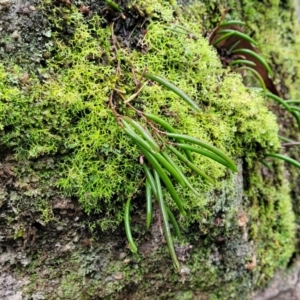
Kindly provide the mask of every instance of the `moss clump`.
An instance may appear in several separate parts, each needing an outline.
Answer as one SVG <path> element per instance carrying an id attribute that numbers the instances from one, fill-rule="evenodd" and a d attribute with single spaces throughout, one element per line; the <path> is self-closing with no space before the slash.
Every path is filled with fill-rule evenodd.
<path id="1" fill-rule="evenodd" d="M 288 184 L 284 178 L 274 178 L 270 179 L 269 174 L 267 175 L 266 169 L 263 169 L 261 175 L 259 170 L 256 169 L 256 173 L 251 176 L 249 184 L 248 196 L 252 201 L 249 210 L 252 220 L 249 233 L 252 239 L 258 242 L 256 250 L 256 254 L 259 259 L 257 267 L 259 272 L 265 276 L 270 278 L 277 267 L 284 268 L 295 249 L 295 238 L 293 234 L 295 230 L 295 215 L 293 211 L 292 203 L 289 194 L 290 192 Z M 278 174 L 282 174 L 284 164 L 280 163 L 274 167 Z M 257 279 L 260 285 L 264 280 L 262 277 Z M 266 180 L 269 181 L 270 186 L 265 185 Z M 268 239 L 260 238 L 268 235 Z"/>
<path id="2" fill-rule="evenodd" d="M 35 169 L 36 176 L 43 179 L 43 185 L 53 174 L 55 183 L 61 190 L 61 195 L 77 197 L 86 213 L 99 213 L 99 223 L 102 229 L 115 229 L 122 219 L 124 201 L 133 193 L 142 195 L 143 189 L 136 188 L 143 175 L 139 160 L 140 154 L 119 125 L 109 105 L 110 97 L 119 113 L 139 119 L 133 110 L 124 104 L 122 97 L 128 99 L 135 91 L 134 75 L 137 79 L 146 67 L 149 72 L 166 78 L 188 94 L 202 109 L 202 113 L 194 114 L 186 103 L 164 87 L 142 79 L 146 84 L 137 98 L 130 103 L 137 109 L 152 113 L 166 120 L 180 132 L 199 138 L 213 144 L 231 156 L 240 159 L 240 168 L 245 173 L 237 176 L 227 172 L 225 168 L 203 157 L 195 155 L 195 164 L 216 181 L 215 187 L 208 185 L 181 166 L 189 180 L 202 196 L 197 198 L 184 188 L 175 186 L 183 200 L 188 216 L 180 221 L 186 232 L 185 240 L 194 245 L 195 251 L 186 265 L 191 274 L 186 285 L 181 277 L 173 273 L 164 252 L 155 251 L 150 255 L 134 258 L 134 265 L 108 263 L 104 271 L 108 274 L 123 271 L 125 279 L 119 284 L 113 283 L 96 287 L 96 281 L 90 281 L 94 293 L 104 296 L 126 287 L 132 281 L 140 285 L 135 298 L 142 299 L 143 289 L 151 292 L 152 281 L 143 280 L 150 274 L 159 284 L 156 294 L 174 298 L 178 290 L 185 291 L 186 298 L 192 291 L 210 294 L 226 299 L 243 295 L 260 282 L 262 274 L 266 280 L 273 274 L 275 268 L 286 264 L 293 250 L 293 221 L 288 190 L 277 188 L 257 174 L 263 151 L 275 151 L 279 148 L 278 127 L 275 117 L 267 108 L 262 97 L 257 93 L 248 91 L 242 83 L 240 76 L 223 70 L 215 52 L 200 34 L 199 25 L 195 18 L 174 20 L 172 6 L 158 0 L 153 7 L 155 15 L 147 27 L 146 35 L 142 32 L 135 33 L 138 40 L 136 49 L 127 48 L 122 35 L 116 36 L 111 27 L 105 26 L 106 22 L 96 15 L 88 20 L 73 10 L 67 12 L 68 22 L 74 27 L 74 35 L 65 42 L 53 33 L 54 56 L 46 62 L 48 66 L 38 69 L 39 77 L 31 73 L 26 81 L 21 80 L 26 71 L 16 67 L 1 67 L 0 71 L 2 100 L 0 114 L 1 142 L 6 152 L 13 152 L 18 161 L 25 161 L 26 173 L 33 173 L 29 166 L 44 158 L 52 158 L 56 161 L 55 169 L 50 171 L 43 167 Z M 49 219 L 47 197 L 37 206 Z M 255 255 L 259 265 L 252 273 L 244 266 L 252 261 Z M 278 253 L 273 249 L 274 245 L 284 245 L 282 260 L 278 261 Z M 185 34 L 172 30 L 175 25 L 182 25 L 191 33 Z M 250 220 L 239 226 L 238 216 L 240 212 Z M 24 171 L 19 164 L 15 171 L 20 179 Z M 166 192 L 166 200 L 171 208 L 176 208 Z M 164 291 L 166 281 L 173 291 Z M 140 226 L 136 225 L 133 233 L 141 232 Z M 251 229 L 248 238 L 243 234 Z M 158 276 L 164 276 L 164 283 Z"/>
<path id="3" fill-rule="evenodd" d="M 3 83 L 9 91 L 7 103 L 3 103 L 2 128 L 12 128 L 2 132 L 2 141 L 5 146 L 13 149 L 18 157 L 30 159 L 48 155 L 66 155 L 61 165 L 61 177 L 57 184 L 68 194 L 77 196 L 87 212 L 105 212 L 117 221 L 121 215 L 115 211 L 116 202 L 122 203 L 134 190 L 142 175 L 138 160 L 139 153 L 132 144 L 116 121 L 107 103 L 113 89 L 121 90 L 125 97 L 129 97 L 135 90 L 132 71 L 141 72 L 146 66 L 149 72 L 162 76 L 175 84 L 201 105 L 203 112 L 196 116 L 192 114 L 189 107 L 178 97 L 161 86 L 147 84 L 139 96 L 138 100 L 142 109 L 160 116 L 165 119 L 181 132 L 210 142 L 233 156 L 243 156 L 255 142 L 263 148 L 270 150 L 278 146 L 274 116 L 268 112 L 258 94 L 247 92 L 237 75 L 228 75 L 223 79 L 224 73 L 214 52 L 207 44 L 206 40 L 200 36 L 195 39 L 172 31 L 161 24 L 172 20 L 172 10 L 163 6 L 164 18 L 160 23 L 153 22 L 149 25 L 143 42 L 148 51 L 142 55 L 136 51 L 120 47 L 117 53 L 117 58 L 113 58 L 106 28 L 101 28 L 101 19 L 94 17 L 87 26 L 83 21 L 83 17 L 76 13 L 70 16 L 77 25 L 74 35 L 67 45 L 59 40 L 55 41 L 57 54 L 40 73 L 45 78 L 42 84 L 32 75 L 27 86 L 22 89 L 7 87 L 8 77 Z M 217 180 L 225 176 L 225 169 L 198 155 L 196 161 L 203 171 Z M 200 201 L 184 190 L 186 207 L 198 206 L 205 203 L 205 197 Z M 213 187 L 205 185 L 199 178 L 190 175 L 190 180 L 202 191 L 209 191 Z M 118 108 L 122 113 L 133 116 L 135 113 L 118 100 Z M 189 31 L 197 32 L 197 25 L 187 24 Z M 15 69 L 12 75 L 16 80 L 22 73 Z M 115 74 L 118 60 L 122 75 Z"/>

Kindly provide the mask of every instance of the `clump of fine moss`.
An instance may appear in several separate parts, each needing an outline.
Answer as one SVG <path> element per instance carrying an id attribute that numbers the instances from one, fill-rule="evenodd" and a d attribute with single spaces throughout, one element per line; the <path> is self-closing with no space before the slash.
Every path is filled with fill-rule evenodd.
<path id="1" fill-rule="evenodd" d="M 57 154 L 66 155 L 61 167 L 61 177 L 57 184 L 68 194 L 78 196 L 83 207 L 88 212 L 106 212 L 116 217 L 115 203 L 124 201 L 134 191 L 142 175 L 138 160 L 139 153 L 118 124 L 108 104 L 108 99 L 114 89 L 121 90 L 125 98 L 134 93 L 133 70 L 137 74 L 147 67 L 149 72 L 162 76 L 175 84 L 201 105 L 203 112 L 195 116 L 181 99 L 161 86 L 148 83 L 140 94 L 138 100 L 142 109 L 162 117 L 181 132 L 208 141 L 233 156 L 243 156 L 255 142 L 262 148 L 270 150 L 278 146 L 275 118 L 264 106 L 262 98 L 257 94 L 247 92 L 237 75 L 228 75 L 223 79 L 224 73 L 214 52 L 207 44 L 206 40 L 199 36 L 195 39 L 175 32 L 160 23 L 151 22 L 143 42 L 148 51 L 142 55 L 136 51 L 120 47 L 114 59 L 106 28 L 101 28 L 101 19 L 94 17 L 87 26 L 79 14 L 75 13 L 71 16 L 78 24 L 73 37 L 67 45 L 56 39 L 57 56 L 48 63 L 48 67 L 40 71 L 45 80 L 41 85 L 35 77 L 30 78 L 25 92 L 13 87 L 8 102 L 3 105 L 2 126 L 14 130 L 3 132 L 2 140 L 4 145 L 13 148 L 17 156 L 28 159 Z M 215 179 L 224 178 L 226 169 L 205 158 L 196 155 L 195 161 L 204 172 Z M 205 203 L 205 198 L 197 199 L 188 192 L 178 189 L 186 202 L 186 207 L 193 207 L 199 203 Z M 188 176 L 200 191 L 206 192 L 212 189 L 192 174 Z M 134 116 L 134 112 L 118 100 L 119 110 L 124 114 Z M 170 22 L 172 10 L 164 8 L 166 17 L 162 22 Z M 188 30 L 196 33 L 197 25 L 186 24 Z M 120 67 L 122 75 L 116 75 L 117 61 L 121 62 Z M 20 71 L 15 71 L 15 77 L 20 76 Z M 12 111 L 7 118 L 7 111 Z"/>

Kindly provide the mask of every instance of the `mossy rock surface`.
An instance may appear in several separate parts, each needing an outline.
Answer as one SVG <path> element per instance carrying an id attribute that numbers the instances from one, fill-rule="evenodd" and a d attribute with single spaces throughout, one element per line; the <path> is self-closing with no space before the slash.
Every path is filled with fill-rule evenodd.
<path id="1" fill-rule="evenodd" d="M 5 267 L 2 277 L 5 283 L 10 277 L 11 294 L 19 294 L 22 299 L 42 297 L 51 299 L 246 299 L 251 291 L 264 285 L 278 268 L 285 268 L 295 250 L 295 218 L 290 195 L 296 173 L 290 188 L 283 163 L 272 161 L 271 171 L 262 165 L 263 153 L 278 151 L 280 144 L 278 137 L 279 126 L 273 110 L 259 92 L 245 88 L 241 76 L 223 69 L 214 49 L 201 34 L 212 28 L 217 19 L 216 8 L 223 3 L 213 3 L 209 6 L 193 4 L 182 9 L 163 1 L 119 2 L 121 13 L 103 1 L 91 1 L 84 3 L 64 1 L 51 2 L 43 0 L 20 5 L 12 1 L 1 11 L 6 37 L 2 39 L 0 75 L 1 180 L 1 240 L 0 264 Z M 208 184 L 174 159 L 201 196 L 196 198 L 189 190 L 176 185 L 176 189 L 184 203 L 187 216 L 180 216 L 166 189 L 164 193 L 166 202 L 177 218 L 182 228 L 182 239 L 175 241 L 176 252 L 181 263 L 181 273 L 175 273 L 162 232 L 158 207 L 154 203 L 154 217 L 150 230 L 146 231 L 144 185 L 139 184 L 144 175 L 140 160 L 141 154 L 115 118 L 115 113 L 130 116 L 146 126 L 145 119 L 123 102 L 137 92 L 139 80 L 143 87 L 130 103 L 137 110 L 154 114 L 169 122 L 179 132 L 198 138 L 216 146 L 235 160 L 238 167 L 237 174 L 205 157 L 194 155 L 195 164 L 214 180 L 215 184 Z M 191 97 L 202 110 L 197 114 L 179 97 L 158 83 L 146 79 L 141 75 L 145 69 L 151 73 L 167 79 Z M 138 254 L 132 254 L 128 248 L 123 225 L 124 202 L 132 196 L 131 224 L 133 236 L 138 246 Z M 293 81 L 285 84 L 293 94 Z M 7 26 L 13 18 L 17 19 L 13 28 Z M 247 12 L 250 22 L 254 22 L 253 16 Z M 204 19 L 209 20 L 206 28 Z"/>

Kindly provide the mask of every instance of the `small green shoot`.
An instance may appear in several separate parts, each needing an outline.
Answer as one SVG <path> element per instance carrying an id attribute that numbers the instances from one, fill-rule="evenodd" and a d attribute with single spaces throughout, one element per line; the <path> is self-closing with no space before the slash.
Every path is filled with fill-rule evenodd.
<path id="1" fill-rule="evenodd" d="M 248 60 L 241 59 L 237 59 L 232 61 L 229 63 L 229 66 L 233 66 L 238 64 L 242 64 L 250 66 L 255 66 L 257 65 L 253 62 Z"/>
<path id="2" fill-rule="evenodd" d="M 244 70 L 251 72 L 256 78 L 259 82 L 261 86 L 261 87 L 266 94 L 267 92 L 267 91 L 265 83 L 263 79 L 259 73 L 254 69 L 250 67 L 244 66 L 242 67 L 240 67 L 235 71 Z"/>
<path id="3" fill-rule="evenodd" d="M 237 54 L 241 53 L 242 54 L 246 54 L 250 55 L 259 61 L 265 68 L 270 76 L 273 77 L 273 73 L 270 67 L 267 62 L 266 62 L 264 58 L 255 52 L 249 49 L 235 49 L 237 50 L 233 50 L 232 53 L 236 53 Z"/>
<path id="4" fill-rule="evenodd" d="M 291 109 L 287 102 L 285 101 L 281 98 L 275 95 L 270 92 L 267 92 L 266 95 L 267 97 L 272 99 L 274 100 L 283 106 L 287 111 L 291 112 Z"/>
<path id="5" fill-rule="evenodd" d="M 105 0 L 105 1 L 108 5 L 109 6 L 114 10 L 119 12 L 123 12 L 122 11 L 118 4 L 111 0 Z"/>
<path id="6" fill-rule="evenodd" d="M 172 259 L 174 266 L 177 271 L 180 271 L 181 268 L 174 248 L 173 240 L 169 226 L 168 219 L 168 213 L 165 206 L 163 198 L 162 190 L 160 181 L 160 177 L 158 173 L 154 171 L 154 176 L 156 184 L 157 190 L 157 198 L 159 205 L 162 218 L 164 227 L 164 231 L 166 238 L 167 243 L 169 250 L 170 255 Z"/>
<path id="7" fill-rule="evenodd" d="M 297 161 L 291 158 L 284 155 L 279 154 L 275 153 L 266 153 L 265 156 L 273 157 L 279 159 L 283 160 L 288 163 L 300 169 L 300 163 Z"/>
<path id="8" fill-rule="evenodd" d="M 181 90 L 171 83 L 165 79 L 159 76 L 148 73 L 145 73 L 145 77 L 151 80 L 155 81 L 159 83 L 167 88 L 172 91 L 189 104 L 196 112 L 200 112 L 201 111 L 197 104 L 188 96 Z"/>
<path id="9" fill-rule="evenodd" d="M 228 20 L 230 21 L 225 21 L 220 24 L 219 27 L 222 27 L 234 25 L 239 25 L 244 26 L 245 24 L 245 22 L 238 20 Z"/>
<path id="10" fill-rule="evenodd" d="M 256 46 L 257 44 L 252 38 L 245 34 L 239 31 L 230 29 L 223 29 L 225 30 L 221 30 L 216 33 L 219 34 L 224 34 L 224 36 L 229 33 L 232 33 L 233 36 L 236 36 L 245 40 Z M 215 43 L 214 44 L 215 46 Z"/>
<path id="11" fill-rule="evenodd" d="M 130 205 L 131 199 L 128 199 L 125 206 L 124 218 L 125 230 L 126 234 L 130 249 L 133 253 L 137 253 L 137 247 L 134 242 L 132 237 L 130 225 Z"/>

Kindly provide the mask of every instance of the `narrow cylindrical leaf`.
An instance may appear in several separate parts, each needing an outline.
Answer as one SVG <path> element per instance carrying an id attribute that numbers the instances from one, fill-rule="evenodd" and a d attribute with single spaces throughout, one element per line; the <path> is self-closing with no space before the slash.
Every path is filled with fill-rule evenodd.
<path id="1" fill-rule="evenodd" d="M 152 189 L 150 183 L 148 179 L 146 179 L 146 227 L 148 230 L 151 224 L 152 216 Z"/>
<path id="2" fill-rule="evenodd" d="M 177 238 L 179 239 L 181 238 L 181 234 L 179 226 L 176 220 L 176 219 L 173 214 L 167 206 L 165 206 L 169 219 L 171 222 L 174 228 L 175 232 Z"/>
<path id="3" fill-rule="evenodd" d="M 241 40 L 239 40 L 231 46 L 228 51 L 228 54 L 231 54 L 234 49 L 236 48 L 239 43 L 240 45 Z"/>
<path id="4" fill-rule="evenodd" d="M 229 66 L 232 66 L 238 64 L 242 64 L 250 66 L 255 66 L 257 65 L 253 62 L 248 60 L 241 59 L 237 59 L 232 61 L 229 63 Z"/>
<path id="5" fill-rule="evenodd" d="M 256 77 L 265 93 L 267 92 L 266 86 L 264 81 L 260 74 L 254 69 L 250 67 L 244 66 L 242 67 L 241 67 L 235 70 L 235 71 L 244 70 L 250 71 L 255 77 Z"/>
<path id="6" fill-rule="evenodd" d="M 280 139 L 285 142 L 292 143 L 290 142 L 294 142 L 294 141 L 288 138 L 278 135 L 279 139 Z"/>
<path id="7" fill-rule="evenodd" d="M 121 8 L 118 6 L 118 4 L 111 0 L 105 0 L 105 1 L 110 7 L 119 12 L 122 12 Z"/>
<path id="8" fill-rule="evenodd" d="M 298 113 L 294 111 L 291 111 L 291 113 L 295 118 L 297 122 L 298 128 L 300 131 L 300 118 Z"/>
<path id="9" fill-rule="evenodd" d="M 239 31 L 231 29 L 223 29 L 219 31 L 218 30 L 217 34 L 222 34 L 233 33 L 233 36 L 236 36 L 245 40 L 256 46 L 257 45 L 256 41 L 255 41 L 249 36 Z"/>
<path id="10" fill-rule="evenodd" d="M 173 84 L 169 82 L 165 79 L 161 77 L 148 73 L 144 73 L 145 77 L 150 79 L 159 83 L 167 88 L 172 91 L 189 104 L 195 111 L 199 112 L 201 111 L 197 104 L 187 95 Z"/>
<path id="11" fill-rule="evenodd" d="M 291 158 L 280 154 L 272 153 L 267 153 L 264 155 L 276 158 L 283 160 L 288 163 L 293 165 L 300 169 L 300 163 L 297 161 Z"/>
<path id="12" fill-rule="evenodd" d="M 178 181 L 180 185 L 184 186 L 186 185 L 180 173 L 178 173 L 176 169 L 161 155 L 161 153 L 156 152 L 150 145 L 139 136 L 126 127 L 124 130 L 131 138 L 136 144 L 144 148 L 145 149 L 154 156 L 154 157 L 171 175 Z M 123 119 L 123 123 L 125 122 Z"/>
<path id="13" fill-rule="evenodd" d="M 180 264 L 177 258 L 177 256 L 174 247 L 173 241 L 168 222 L 168 215 L 165 206 L 164 202 L 163 197 L 160 180 L 160 176 L 155 170 L 154 175 L 154 176 L 157 188 L 158 195 L 157 196 L 162 218 L 164 229 L 165 234 L 168 247 L 174 266 L 177 271 L 180 271 Z"/>
<path id="14" fill-rule="evenodd" d="M 182 202 L 177 193 L 170 179 L 156 159 L 144 148 L 137 144 L 142 152 L 149 162 L 159 175 L 165 184 L 168 190 L 182 215 L 186 216 L 186 213 L 183 208 Z"/>
<path id="15" fill-rule="evenodd" d="M 177 132 L 169 123 L 158 117 L 149 113 L 144 113 L 145 116 L 151 120 L 162 126 L 164 129 L 168 131 L 168 132 L 177 133 Z"/>
<path id="16" fill-rule="evenodd" d="M 147 209 L 147 228 L 149 228 L 151 222 L 152 216 L 152 200 L 150 204 L 150 193 L 152 191 L 152 189 L 157 200 L 158 198 L 157 188 L 154 180 L 152 175 L 150 171 L 147 166 L 147 173 L 146 189 Z M 177 238 L 181 238 L 181 234 L 179 226 L 174 216 L 167 206 L 166 205 L 166 209 L 171 222 L 174 228 Z M 152 183 L 152 179 L 154 184 L 154 190 L 151 183 L 150 185 L 150 180 Z M 149 181 L 148 178 L 151 178 Z M 148 193 L 147 190 L 147 189 L 149 189 Z M 151 214 L 150 212 L 151 210 Z"/>
<path id="17" fill-rule="evenodd" d="M 184 187 L 186 184 L 184 179 L 182 175 L 177 170 L 174 166 L 174 163 L 170 163 L 165 159 L 161 153 L 151 153 L 160 164 L 177 180 L 180 185 Z"/>
<path id="18" fill-rule="evenodd" d="M 290 108 L 294 111 L 300 112 L 300 107 L 294 106 L 290 106 Z"/>
<path id="19" fill-rule="evenodd" d="M 152 155 L 144 149 L 141 148 L 141 150 L 145 156 L 159 175 L 165 184 L 168 190 L 176 204 L 178 208 L 182 215 L 186 216 L 186 212 L 184 211 L 182 202 L 177 193 L 171 181 L 168 176 L 161 167 L 160 165 Z"/>
<path id="20" fill-rule="evenodd" d="M 269 65 L 268 64 L 260 55 L 253 51 L 249 49 L 237 49 L 231 52 L 236 53 L 242 53 L 250 55 L 258 60 L 265 68 L 270 76 L 273 77 L 273 73 Z"/>
<path id="21" fill-rule="evenodd" d="M 137 142 L 142 145 L 146 150 L 147 148 L 147 151 L 151 152 L 155 152 L 156 150 L 152 148 L 151 147 L 149 144 L 134 132 L 133 133 L 132 129 L 126 128 L 124 130 L 131 138 L 135 143 Z"/>
<path id="22" fill-rule="evenodd" d="M 155 182 L 153 177 L 146 163 L 144 163 L 143 166 L 147 179 L 148 180 L 155 195 L 157 194 Z"/>
<path id="23" fill-rule="evenodd" d="M 131 199 L 128 199 L 125 206 L 124 219 L 125 229 L 126 235 L 129 245 L 130 249 L 133 253 L 137 253 L 137 248 L 133 240 L 131 232 L 130 223 L 130 203 Z"/>
<path id="24" fill-rule="evenodd" d="M 181 134 L 167 133 L 167 136 L 174 138 L 178 138 L 191 143 L 198 145 L 211 151 L 217 155 L 221 158 L 226 162 L 228 163 L 228 167 L 233 171 L 237 172 L 238 171 L 236 166 L 234 162 L 226 155 L 217 148 L 207 143 L 192 137 L 185 135 Z"/>
<path id="25" fill-rule="evenodd" d="M 261 162 L 267 169 L 271 170 L 271 169 L 270 165 L 264 160 L 261 160 Z"/>
<path id="26" fill-rule="evenodd" d="M 286 110 L 290 112 L 291 110 L 289 104 L 281 98 L 276 95 L 274 95 L 274 94 L 270 92 L 266 92 L 266 96 L 274 100 L 283 106 Z"/>
<path id="27" fill-rule="evenodd" d="M 181 171 L 179 167 L 165 151 L 161 153 L 165 158 L 165 159 L 169 161 L 181 176 L 183 179 L 186 185 L 196 196 L 200 197 L 199 193 L 195 190 L 184 174 Z"/>
<path id="28" fill-rule="evenodd" d="M 225 21 L 220 24 L 219 27 L 221 27 L 233 25 L 245 25 L 245 22 L 237 20 L 228 20 L 230 21 Z"/>
<path id="29" fill-rule="evenodd" d="M 167 148 L 171 151 L 183 162 L 192 170 L 196 172 L 199 175 L 205 180 L 211 183 L 214 183 L 214 180 L 199 169 L 192 163 L 183 155 L 174 147 L 169 145 L 166 145 Z"/>
<path id="30" fill-rule="evenodd" d="M 227 33 L 222 35 L 217 39 L 213 42 L 213 46 L 217 46 L 220 42 L 234 35 L 234 34 L 233 32 L 229 32 Z"/>
<path id="31" fill-rule="evenodd" d="M 145 115 L 146 117 L 160 125 L 166 130 L 171 133 L 177 133 L 176 129 L 175 129 L 165 121 L 158 117 L 148 113 L 145 113 Z M 193 162 L 193 160 L 192 156 L 190 152 L 186 150 L 184 150 L 185 155 L 186 155 L 189 160 L 189 161 Z M 180 143 L 183 143 L 183 141 L 179 139 L 176 140 Z"/>
<path id="32" fill-rule="evenodd" d="M 287 100 L 284 102 L 291 104 L 300 104 L 300 100 Z"/>
<path id="33" fill-rule="evenodd" d="M 132 119 L 128 117 L 123 117 L 122 119 L 129 123 L 144 139 L 149 143 L 151 147 L 157 151 L 161 150 L 160 149 L 159 146 L 149 132 L 138 123 Z"/>
<path id="34" fill-rule="evenodd" d="M 184 144 L 177 144 L 177 146 L 181 148 L 190 150 L 190 151 L 198 153 L 203 155 L 223 165 L 228 168 L 230 168 L 230 164 L 229 166 L 228 163 L 219 156 L 210 151 L 209 151 L 202 149 L 197 148 L 190 145 Z"/>

